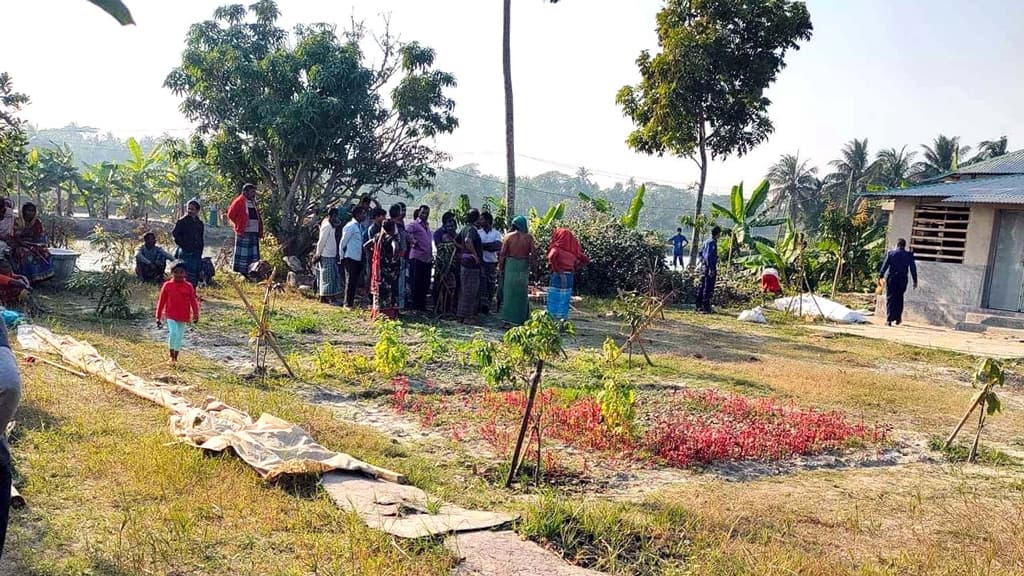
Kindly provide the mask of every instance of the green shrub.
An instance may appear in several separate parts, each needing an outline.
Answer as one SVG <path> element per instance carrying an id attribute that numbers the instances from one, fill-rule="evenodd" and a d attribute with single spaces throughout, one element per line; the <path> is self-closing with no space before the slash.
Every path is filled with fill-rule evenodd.
<path id="1" fill-rule="evenodd" d="M 546 256 L 554 226 L 566 227 L 573 231 L 591 262 L 577 273 L 575 280 L 576 291 L 580 294 L 599 296 L 615 295 L 617 289 L 644 292 L 649 291 L 653 273 L 655 278 L 666 271 L 665 257 L 667 244 L 658 234 L 624 227 L 618 219 L 611 215 L 590 210 L 568 220 L 534 230 L 533 234 L 536 240 L 537 254 L 531 274 L 535 281 L 546 283 L 549 273 Z"/>
<path id="2" fill-rule="evenodd" d="M 376 323 L 378 334 L 378 341 L 374 347 L 373 362 L 374 369 L 379 375 L 389 378 L 396 376 L 403 371 L 410 356 L 410 349 L 401 339 L 401 323 L 381 317 Z"/>

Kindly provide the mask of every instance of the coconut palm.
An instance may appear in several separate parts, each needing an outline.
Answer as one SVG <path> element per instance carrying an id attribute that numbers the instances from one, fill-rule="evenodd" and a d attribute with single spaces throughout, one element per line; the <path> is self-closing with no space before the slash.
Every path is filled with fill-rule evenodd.
<path id="1" fill-rule="evenodd" d="M 868 148 L 868 139 L 853 139 L 845 144 L 841 152 L 841 157 L 828 163 L 835 170 L 825 177 L 825 189 L 829 194 L 833 204 L 844 208 L 844 212 L 849 213 L 852 198 L 863 194 L 871 178 L 871 166 Z"/>
<path id="2" fill-rule="evenodd" d="M 921 178 L 925 180 L 935 178 L 958 168 L 959 159 L 964 157 L 970 150 L 970 146 L 960 146 L 958 137 L 948 137 L 941 134 L 933 140 L 932 145 L 921 145 L 924 150 L 923 160 L 915 165 Z"/>
<path id="3" fill-rule="evenodd" d="M 894 148 L 884 149 L 878 153 L 875 164 L 876 168 L 875 172 L 876 184 L 886 188 L 895 188 L 904 187 L 912 181 L 915 175 L 914 159 L 916 152 L 906 150 L 906 145 L 898 150 Z"/>
<path id="4" fill-rule="evenodd" d="M 801 160 L 798 154 L 784 154 L 769 170 L 767 178 L 771 185 L 770 191 L 776 205 L 786 205 L 789 218 L 795 227 L 800 220 L 806 225 L 810 220 L 809 216 L 816 212 L 816 205 L 820 202 L 819 189 L 819 182 L 816 176 L 817 168 L 809 165 L 809 160 Z"/>
<path id="5" fill-rule="evenodd" d="M 1008 150 L 1008 139 L 1005 135 L 996 140 L 986 140 L 979 143 L 977 154 L 969 162 L 972 163 L 998 157 L 1006 154 Z"/>
<path id="6" fill-rule="evenodd" d="M 506 159 L 507 165 L 505 202 L 510 214 L 516 214 L 516 187 L 514 137 L 514 117 L 513 90 L 511 74 L 511 0 L 504 0 L 503 25 L 503 67 L 506 122 Z M 560 0 L 547 0 L 552 3 L 556 3 Z"/>

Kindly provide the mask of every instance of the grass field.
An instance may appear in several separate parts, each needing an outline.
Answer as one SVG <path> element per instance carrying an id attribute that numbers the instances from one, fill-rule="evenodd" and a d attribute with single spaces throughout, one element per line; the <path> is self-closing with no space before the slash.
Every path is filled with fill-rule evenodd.
<path id="1" fill-rule="evenodd" d="M 550 441 L 546 449 L 562 456 L 567 472 L 541 487 L 501 488 L 502 457 L 471 437 L 453 439 L 449 428 L 390 410 L 392 383 L 371 368 L 376 332 L 366 315 L 327 307 L 291 294 L 278 299 L 273 325 L 302 381 L 293 381 L 275 370 L 265 378 L 247 379 L 223 356 L 244 359 L 250 325 L 231 290 L 222 287 L 205 292 L 204 317 L 195 336 L 208 354 L 186 349 L 182 368 L 173 372 L 163 363 L 165 351 L 146 314 L 131 322 L 94 318 L 83 299 L 55 297 L 43 303 L 52 311 L 36 322 L 90 342 L 129 370 L 146 377 L 168 375 L 192 387 L 192 399 L 213 396 L 256 415 L 264 411 L 301 425 L 325 446 L 404 473 L 431 496 L 467 506 L 513 510 L 523 515 L 516 529 L 581 565 L 616 574 L 1024 574 L 1024 392 L 1015 376 L 1001 392 L 1005 411 L 991 418 L 982 442 L 993 457 L 977 465 L 954 463 L 927 447 L 930 440 L 951 430 L 973 394 L 968 382 L 973 358 L 852 337 L 826 337 L 774 316 L 769 327 L 741 324 L 724 315 L 701 317 L 674 310 L 647 335 L 654 365 L 624 371 L 638 390 L 638 418 L 643 422 L 678 389 L 713 388 L 750 397 L 769 397 L 792 407 L 841 411 L 847 418 L 892 429 L 889 444 L 857 452 L 871 461 L 871 450 L 902 452 L 903 458 L 866 465 L 841 453 L 824 465 L 797 459 L 771 466 L 748 462 L 684 470 L 635 463 L 625 456 L 586 453 Z M 82 379 L 44 365 L 24 366 L 25 391 L 13 444 L 18 486 L 30 504 L 13 514 L 3 568 L 12 574 L 43 575 L 214 574 L 448 574 L 456 557 L 439 542 L 406 542 L 369 530 L 355 516 L 340 512 L 311 480 L 268 485 L 232 455 L 209 456 L 172 440 L 163 410 L 92 379 Z M 450 398 L 486 387 L 468 358 L 471 341 L 500 338 L 499 326 L 476 328 L 409 318 L 401 335 L 411 354 L 405 371 L 418 395 Z M 544 381 L 566 398 L 593 395 L 585 366 L 607 336 L 620 334 L 619 323 L 601 313 L 602 303 L 589 303 L 577 317 L 578 338 Z M 358 421 L 344 421 L 310 389 L 342 397 Z M 150 309 L 152 290 L 137 292 L 135 305 Z M 392 439 L 396 425 L 413 432 Z"/>

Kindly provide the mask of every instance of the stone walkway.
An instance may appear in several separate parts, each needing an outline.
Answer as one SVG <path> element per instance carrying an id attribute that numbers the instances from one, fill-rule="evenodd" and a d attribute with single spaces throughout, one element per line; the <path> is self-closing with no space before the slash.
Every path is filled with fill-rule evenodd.
<path id="1" fill-rule="evenodd" d="M 828 333 L 848 334 L 927 348 L 946 350 L 976 356 L 983 356 L 1003 359 L 1024 358 L 1024 332 L 1017 334 L 1008 331 L 977 333 L 958 331 L 948 328 L 922 324 L 906 323 L 900 326 L 889 327 L 872 319 L 874 323 L 855 325 L 808 325 L 811 329 Z"/>

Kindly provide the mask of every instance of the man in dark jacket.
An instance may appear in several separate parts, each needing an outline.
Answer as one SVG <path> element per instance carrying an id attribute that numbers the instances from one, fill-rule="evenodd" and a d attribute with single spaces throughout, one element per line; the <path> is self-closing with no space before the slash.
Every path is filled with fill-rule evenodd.
<path id="1" fill-rule="evenodd" d="M 720 227 L 714 226 L 711 232 L 711 238 L 704 242 L 699 253 L 699 260 L 702 265 L 701 278 L 696 300 L 696 312 L 712 314 L 712 302 L 717 276 L 718 247 L 717 242 L 721 232 Z"/>
<path id="2" fill-rule="evenodd" d="M 912 278 L 914 289 L 918 286 L 917 270 L 913 253 L 906 250 L 906 240 L 901 238 L 897 242 L 897 248 L 887 253 L 880 270 L 879 277 L 885 279 L 886 293 L 887 322 L 888 326 L 901 324 L 904 305 L 904 296 L 908 286 L 908 275 Z"/>

